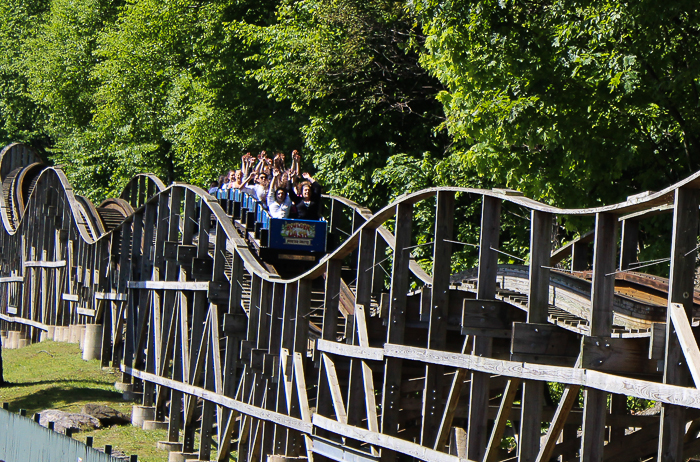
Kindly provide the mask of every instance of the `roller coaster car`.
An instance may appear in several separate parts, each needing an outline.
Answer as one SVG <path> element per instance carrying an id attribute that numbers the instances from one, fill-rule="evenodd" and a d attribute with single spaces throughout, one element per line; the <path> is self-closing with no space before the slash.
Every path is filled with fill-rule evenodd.
<path id="1" fill-rule="evenodd" d="M 249 195 L 238 190 L 227 190 L 217 192 L 217 197 L 222 208 L 230 215 L 240 230 L 244 232 L 262 260 L 278 267 L 293 267 L 301 269 L 313 266 L 325 255 L 327 250 L 328 224 L 325 219 L 318 220 L 284 219 L 270 217 L 263 204 Z"/>

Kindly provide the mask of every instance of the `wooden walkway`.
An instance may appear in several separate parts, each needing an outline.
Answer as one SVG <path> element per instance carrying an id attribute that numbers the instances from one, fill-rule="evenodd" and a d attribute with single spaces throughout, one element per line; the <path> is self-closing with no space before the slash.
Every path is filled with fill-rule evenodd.
<path id="1" fill-rule="evenodd" d="M 565 210 L 545 205 L 508 190 L 436 188 L 407 195 L 374 214 L 341 197 L 328 198 L 329 226 L 339 245 L 320 262 L 298 277 L 285 279 L 254 256 L 235 222 L 217 200 L 198 187 L 177 183 L 167 187 L 152 175 L 137 175 L 120 196 L 97 206 L 75 194 L 60 168 L 49 168 L 27 147 L 14 143 L 0 153 L 2 231 L 0 235 L 0 329 L 26 343 L 50 338 L 76 340 L 81 328 L 101 329 L 101 364 L 121 370 L 119 387 L 138 395 L 142 405 L 155 407 L 155 419 L 167 423 L 172 447 L 210 461 L 212 443 L 221 461 L 235 451 L 239 461 L 314 459 L 361 462 L 405 460 L 444 461 L 629 461 L 646 460 L 681 461 L 700 452 L 700 354 L 692 321 L 700 315 L 700 295 L 693 290 L 697 249 L 700 172 L 662 191 L 630 197 L 625 203 L 590 209 Z M 663 214 L 673 221 L 669 280 L 628 271 L 636 260 L 638 223 L 648 217 Z M 499 239 L 513 231 L 501 226 L 502 208 L 517 207 L 529 215 L 529 260 L 522 265 L 499 265 Z M 468 217 L 480 230 L 480 241 L 469 245 L 479 257 L 474 271 L 450 275 L 452 252 L 464 249 L 453 223 L 465 202 L 481 204 L 480 216 Z M 595 230 L 561 249 L 552 249 L 552 220 L 575 215 L 593 217 Z M 434 207 L 434 232 L 431 270 L 425 272 L 412 258 L 414 223 Z M 660 414 L 634 414 L 628 407 L 628 396 L 662 403 Z M 567 269 L 553 269 L 564 260 L 571 263 Z M 202 436 L 195 448 L 195 431 Z"/>

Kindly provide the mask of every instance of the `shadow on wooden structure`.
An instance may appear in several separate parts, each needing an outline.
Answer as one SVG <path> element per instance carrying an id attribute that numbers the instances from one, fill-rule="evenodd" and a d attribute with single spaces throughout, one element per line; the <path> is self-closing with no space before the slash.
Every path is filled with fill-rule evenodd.
<path id="1" fill-rule="evenodd" d="M 208 461 L 214 444 L 220 461 L 236 450 L 239 461 L 300 459 L 360 461 L 396 460 L 461 461 L 638 460 L 658 455 L 660 460 L 679 460 L 700 453 L 700 353 L 692 327 L 700 296 L 693 288 L 697 245 L 699 173 L 663 191 L 630 197 L 625 203 L 590 209 L 564 210 L 542 204 L 509 190 L 438 188 L 409 194 L 374 214 L 341 197 L 329 197 L 329 227 L 334 247 L 319 264 L 287 280 L 251 253 L 246 232 L 205 190 L 186 184 L 165 185 L 152 175 L 136 176 L 120 197 L 96 206 L 74 193 L 60 168 L 48 168 L 23 145 L 10 145 L 1 153 L 0 166 L 3 188 L 0 200 L 4 229 L 0 236 L 0 320 L 6 348 L 47 339 L 83 342 L 84 358 L 96 357 L 121 372 L 118 386 L 136 395 L 168 429 L 170 447 Z M 669 279 L 635 273 L 638 222 L 663 211 L 673 222 Z M 528 265 L 499 265 L 502 208 L 517 207 L 530 212 L 531 247 Z M 478 254 L 478 267 L 466 273 L 449 274 L 451 255 L 466 244 L 455 240 L 454 221 L 456 206 L 471 202 L 481 203 L 480 242 L 470 244 Z M 412 258 L 415 205 L 427 201 L 435 206 L 433 268 L 425 272 Z M 554 218 L 582 214 L 595 218 L 594 231 L 563 249 L 552 249 L 551 231 Z M 640 416 L 628 410 L 627 396 L 661 402 L 661 413 Z M 569 256 L 571 271 L 552 267 Z M 553 397 L 547 382 L 557 383 L 562 396 Z"/>

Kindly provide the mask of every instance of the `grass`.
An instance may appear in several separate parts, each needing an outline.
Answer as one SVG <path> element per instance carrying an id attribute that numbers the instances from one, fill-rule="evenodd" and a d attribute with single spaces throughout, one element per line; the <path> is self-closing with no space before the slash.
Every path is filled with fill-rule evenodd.
<path id="1" fill-rule="evenodd" d="M 11 411 L 16 412 L 20 409 L 26 409 L 28 416 L 45 409 L 57 409 L 70 412 L 79 412 L 83 405 L 90 403 L 103 404 L 118 410 L 126 415 L 130 415 L 132 403 L 122 401 L 122 393 L 115 391 L 113 384 L 118 378 L 113 372 L 101 370 L 99 360 L 83 361 L 77 344 L 58 343 L 49 341 L 13 350 L 2 349 L 4 363 L 4 378 L 10 385 L 0 389 L 0 401 L 9 403 Z M 73 434 L 75 439 L 84 442 L 87 435 L 94 437 L 94 447 L 101 448 L 106 444 L 111 444 L 114 450 L 128 455 L 137 454 L 140 462 L 162 462 L 168 460 L 168 452 L 156 449 L 156 442 L 166 439 L 166 430 L 147 431 L 128 425 L 121 427 L 117 426 Z"/>

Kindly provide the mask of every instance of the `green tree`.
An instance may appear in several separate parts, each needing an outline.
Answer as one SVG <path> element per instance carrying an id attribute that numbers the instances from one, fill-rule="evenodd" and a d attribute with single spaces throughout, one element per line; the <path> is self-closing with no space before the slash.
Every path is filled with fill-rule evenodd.
<path id="1" fill-rule="evenodd" d="M 23 64 L 23 56 L 26 49 L 24 43 L 30 37 L 38 20 L 48 7 L 47 0 L 7 0 L 0 3 L 0 142 L 5 145 L 15 141 L 24 141 L 40 149 L 46 146 L 49 142 L 43 128 L 46 117 L 30 96 L 27 77 Z"/>
<path id="2" fill-rule="evenodd" d="M 697 5 L 689 1 L 662 3 L 649 1 L 631 2 L 550 0 L 542 2 L 480 0 L 432 1 L 411 3 L 420 18 L 427 38 L 422 64 L 447 87 L 439 96 L 447 115 L 446 125 L 456 142 L 449 164 L 449 182 L 469 185 L 475 172 L 484 183 L 518 188 L 533 197 L 567 207 L 590 206 L 624 199 L 627 194 L 665 186 L 700 168 L 700 147 L 696 134 L 700 125 L 700 108 L 698 94 L 700 24 Z"/>
<path id="3" fill-rule="evenodd" d="M 260 22 L 270 17 L 275 3 L 219 1 L 201 2 L 195 5 L 188 1 L 136 0 L 125 4 L 113 22 L 104 25 L 94 38 L 95 48 L 90 52 L 94 66 L 86 77 L 85 100 L 91 108 L 87 126 L 74 121 L 70 125 L 79 129 L 57 136 L 54 151 L 56 158 L 64 163 L 75 184 L 93 198 L 116 194 L 133 173 L 152 171 L 167 181 L 180 180 L 204 185 L 224 169 L 237 165 L 239 156 L 245 151 L 267 146 L 282 146 L 300 138 L 297 125 L 289 121 L 295 117 L 288 105 L 271 101 L 248 75 L 245 59 L 251 52 L 225 25 L 232 20 Z M 81 100 L 76 92 L 58 107 Z"/>
<path id="4" fill-rule="evenodd" d="M 272 97 L 289 103 L 306 121 L 302 128 L 305 148 L 327 189 L 374 207 L 382 206 L 391 198 L 411 188 L 432 184 L 432 176 L 423 169 L 425 160 L 443 156 L 448 142 L 445 133 L 436 130 L 441 121 L 442 110 L 435 97 L 441 85 L 417 63 L 423 40 L 414 18 L 401 4 L 384 0 L 305 0 L 297 2 L 282 2 L 277 11 L 277 22 L 267 27 L 255 27 L 248 24 L 233 24 L 239 34 L 262 50 L 255 58 L 260 67 L 253 74 Z"/>

